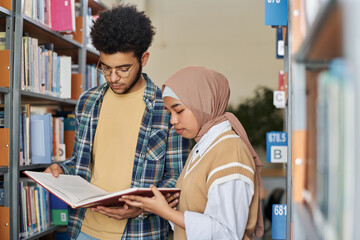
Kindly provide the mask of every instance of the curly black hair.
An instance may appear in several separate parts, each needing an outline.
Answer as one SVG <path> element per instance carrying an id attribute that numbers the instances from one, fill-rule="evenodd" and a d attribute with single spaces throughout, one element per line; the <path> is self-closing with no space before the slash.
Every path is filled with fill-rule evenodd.
<path id="1" fill-rule="evenodd" d="M 135 5 L 122 4 L 99 14 L 98 19 L 94 21 L 90 34 L 94 47 L 99 51 L 108 54 L 112 54 L 118 52 L 128 53 L 129 52 L 133 52 L 136 58 L 140 59 L 143 53 L 150 47 L 155 33 L 155 29 L 152 25 L 150 20 L 143 11 L 138 11 Z"/>

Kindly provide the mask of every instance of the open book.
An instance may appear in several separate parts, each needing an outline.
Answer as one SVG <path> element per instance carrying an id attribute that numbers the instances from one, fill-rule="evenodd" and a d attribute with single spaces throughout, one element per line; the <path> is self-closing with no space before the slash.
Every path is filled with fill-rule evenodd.
<path id="1" fill-rule="evenodd" d="M 53 177 L 51 173 L 28 171 L 24 171 L 25 174 L 53 194 L 73 208 L 104 206 L 120 206 L 124 204 L 118 200 L 121 196 L 128 195 L 137 195 L 149 197 L 153 196 L 152 190 L 149 188 L 131 188 L 115 192 L 108 192 L 88 182 L 80 176 L 60 174 L 57 178 Z M 180 192 L 180 188 L 158 188 L 162 194 Z"/>

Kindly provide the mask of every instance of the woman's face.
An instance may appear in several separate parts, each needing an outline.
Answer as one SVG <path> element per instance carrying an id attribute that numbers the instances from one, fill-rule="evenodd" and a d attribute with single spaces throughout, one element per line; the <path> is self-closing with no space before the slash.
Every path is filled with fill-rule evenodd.
<path id="1" fill-rule="evenodd" d="M 171 118 L 170 121 L 172 125 L 174 125 L 175 129 L 177 133 L 185 138 L 190 139 L 195 138 L 195 137 L 198 133 L 200 129 L 196 120 L 195 116 L 191 110 L 186 107 L 185 106 L 181 101 L 171 97 L 164 97 L 163 99 L 167 112 L 171 114 Z"/>

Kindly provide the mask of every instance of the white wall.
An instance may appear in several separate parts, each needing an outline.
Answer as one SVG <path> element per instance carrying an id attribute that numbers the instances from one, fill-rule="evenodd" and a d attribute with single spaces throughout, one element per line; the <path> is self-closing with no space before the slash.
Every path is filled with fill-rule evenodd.
<path id="1" fill-rule="evenodd" d="M 154 82 L 160 85 L 176 70 L 187 65 L 202 65 L 223 73 L 229 79 L 231 90 L 230 102 L 237 104 L 243 98 L 252 96 L 254 89 L 259 85 L 264 85 L 273 88 L 277 88 L 277 72 L 283 68 L 283 61 L 275 59 L 275 30 L 270 27 L 264 25 L 264 1 L 245 0 L 128 0 L 125 2 L 134 2 L 139 5 L 140 9 L 144 9 L 156 28 L 157 33 L 153 43 L 149 50 L 151 55 L 148 64 L 143 71 L 148 73 Z"/>

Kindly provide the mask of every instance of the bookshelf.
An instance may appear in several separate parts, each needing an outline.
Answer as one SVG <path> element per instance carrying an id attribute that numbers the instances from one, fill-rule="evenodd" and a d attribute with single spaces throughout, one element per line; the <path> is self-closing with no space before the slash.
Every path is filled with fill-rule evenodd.
<path id="1" fill-rule="evenodd" d="M 0 239 L 6 239 L 9 235 L 9 220 L 11 199 L 8 197 L 11 193 L 11 170 L 10 172 L 11 165 L 10 156 L 11 146 L 8 141 L 11 141 L 10 136 L 13 126 L 11 117 L 6 117 L 11 115 L 12 97 L 12 74 L 13 70 L 10 64 L 14 58 L 12 57 L 13 51 L 13 38 L 12 33 L 14 28 L 13 19 L 12 3 L 10 0 L 0 1 L 0 32 L 5 33 L 5 46 L 1 45 L 4 50 L 0 50 L 0 55 L 2 59 L 0 61 L 0 102 L 3 106 L 3 128 L 0 129 L 0 176 L 3 182 L 4 200 L 4 204 L 0 208 Z"/>
<path id="2" fill-rule="evenodd" d="M 86 41 L 88 22 L 86 16 L 89 6 L 92 10 L 93 15 L 107 8 L 100 1 L 94 0 L 77 0 L 75 1 L 78 6 L 78 15 L 76 18 L 76 31 L 72 40 L 68 35 L 51 30 L 52 28 L 38 20 L 32 18 L 24 14 L 25 0 L 5 0 L 0 2 L 0 32 L 6 32 L 6 39 L 5 50 L 0 50 L 0 54 L 1 58 L 0 63 L 0 104 L 2 104 L 4 109 L 4 128 L 0 129 L 1 138 L 0 145 L 0 177 L 3 178 L 4 197 L 4 205 L 0 207 L 0 239 L 19 239 L 20 227 L 20 211 L 19 180 L 23 176 L 21 172 L 25 170 L 43 170 L 50 164 L 39 164 L 19 165 L 20 153 L 20 122 L 21 108 L 22 104 L 29 104 L 32 106 L 64 110 L 74 109 L 76 102 L 76 97 L 68 98 L 62 98 L 58 97 L 54 94 L 36 92 L 24 90 L 22 84 L 22 74 L 23 68 L 22 61 L 24 53 L 22 47 L 23 42 L 22 37 L 26 35 L 37 40 L 39 45 L 52 43 L 55 52 L 59 55 L 71 56 L 72 60 L 72 64 L 77 66 L 72 72 L 80 82 L 78 84 L 82 86 L 86 84 L 86 64 L 96 64 L 100 54 L 95 50 L 88 47 Z M 32 235 L 20 239 L 37 239 L 52 233 L 64 226 L 51 226 Z M 80 89 L 81 92 L 86 89 Z"/>
<path id="3" fill-rule="evenodd" d="M 291 145 L 292 153 L 291 173 L 288 177 L 292 185 L 291 218 L 291 235 L 293 239 L 357 239 L 360 230 L 356 227 L 356 220 L 360 210 L 357 203 L 360 199 L 360 192 L 356 185 L 359 180 L 357 172 L 360 165 L 355 157 L 359 155 L 359 127 L 355 124 L 359 122 L 359 96 L 358 92 L 360 75 L 359 30 L 355 22 L 360 20 L 358 13 L 360 9 L 360 3 L 354 1 L 326 0 L 328 1 L 293 0 L 289 10 L 291 14 L 289 21 L 291 59 L 289 61 L 290 81 L 292 82 L 290 103 L 288 107 L 292 114 L 288 120 L 292 130 L 292 141 Z"/>

